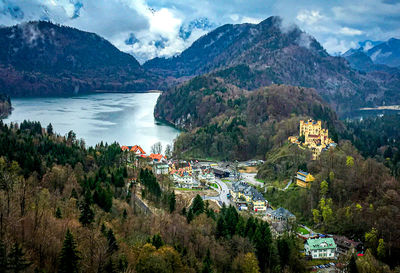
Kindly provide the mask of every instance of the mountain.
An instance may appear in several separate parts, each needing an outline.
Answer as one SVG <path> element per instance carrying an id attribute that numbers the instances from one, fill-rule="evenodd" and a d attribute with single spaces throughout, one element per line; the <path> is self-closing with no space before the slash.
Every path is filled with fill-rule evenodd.
<path id="1" fill-rule="evenodd" d="M 43 21 L 25 23 L 10 27 L 0 28 L 0 90 L 13 96 L 42 95 L 62 95 L 82 92 L 109 91 L 141 91 L 153 88 L 158 78 L 145 71 L 134 57 L 120 51 L 109 42 L 96 34 L 82 31 L 69 27 L 62 26 Z"/>
<path id="2" fill-rule="evenodd" d="M 390 67 L 400 67 L 400 39 L 392 38 L 387 41 L 383 43 L 377 45 L 367 51 L 367 53 L 376 64 L 382 64 L 386 65 Z"/>
<path id="3" fill-rule="evenodd" d="M 352 68 L 344 58 L 330 56 L 315 39 L 295 26 L 289 27 L 282 26 L 282 20 L 278 17 L 271 17 L 258 24 L 225 25 L 218 28 L 197 40 L 193 45 L 177 56 L 169 59 L 161 58 L 156 58 L 145 63 L 144 67 L 161 75 L 183 78 L 210 72 L 214 72 L 221 69 L 248 66 L 248 75 L 254 75 L 256 82 L 247 80 L 243 77 L 244 81 L 235 79 L 237 85 L 242 88 L 253 89 L 275 83 L 315 88 L 323 98 L 329 102 L 340 114 L 357 107 L 367 105 L 381 105 L 388 88 L 382 80 L 377 81 L 373 75 L 358 72 Z M 400 101 L 397 95 L 395 101 Z"/>
<path id="4" fill-rule="evenodd" d="M 385 42 L 376 42 L 370 41 L 360 42 L 360 47 L 356 49 L 351 49 L 346 52 L 342 56 L 347 59 L 352 67 L 357 70 L 370 72 L 371 71 L 385 71 L 389 73 L 395 73 L 400 71 L 400 40 L 398 39 L 392 38 Z"/>

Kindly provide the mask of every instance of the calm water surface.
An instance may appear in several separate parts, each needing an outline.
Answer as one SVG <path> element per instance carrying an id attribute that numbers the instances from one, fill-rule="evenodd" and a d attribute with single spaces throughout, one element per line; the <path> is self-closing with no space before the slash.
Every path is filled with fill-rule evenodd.
<path id="1" fill-rule="evenodd" d="M 179 133 L 179 131 L 170 126 L 156 122 L 153 116 L 153 112 L 159 93 L 131 93 L 129 94 L 98 94 L 61 98 L 18 98 L 12 99 L 12 104 L 14 109 L 12 113 L 4 122 L 21 122 L 25 120 L 40 121 L 44 128 L 50 123 L 52 124 L 55 132 L 64 135 L 71 130 L 75 132 L 78 138 L 83 138 L 88 146 L 93 146 L 101 141 L 111 143 L 116 141 L 122 145 L 141 145 L 147 153 L 150 153 L 150 146 L 159 141 L 165 146 L 172 143 Z"/>

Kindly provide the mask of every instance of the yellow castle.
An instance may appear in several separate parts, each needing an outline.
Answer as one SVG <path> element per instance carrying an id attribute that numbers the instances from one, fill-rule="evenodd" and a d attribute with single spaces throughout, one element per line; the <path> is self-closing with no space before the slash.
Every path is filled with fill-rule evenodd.
<path id="1" fill-rule="evenodd" d="M 312 150 L 313 159 L 316 159 L 321 153 L 323 149 L 327 148 L 330 144 L 334 143 L 333 140 L 328 137 L 328 129 L 323 129 L 321 120 L 315 121 L 310 119 L 305 121 L 303 120 L 300 121 L 300 130 L 299 135 L 304 137 L 304 144 L 302 144 Z M 289 141 L 293 143 L 300 144 L 296 137 L 289 137 Z"/>

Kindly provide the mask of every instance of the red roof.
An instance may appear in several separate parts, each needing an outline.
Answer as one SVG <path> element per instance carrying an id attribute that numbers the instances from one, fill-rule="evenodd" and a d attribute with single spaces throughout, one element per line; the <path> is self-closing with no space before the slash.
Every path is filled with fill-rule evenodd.
<path id="1" fill-rule="evenodd" d="M 155 154 L 151 153 L 149 157 L 154 160 L 161 161 L 162 158 L 167 158 L 161 154 Z"/>

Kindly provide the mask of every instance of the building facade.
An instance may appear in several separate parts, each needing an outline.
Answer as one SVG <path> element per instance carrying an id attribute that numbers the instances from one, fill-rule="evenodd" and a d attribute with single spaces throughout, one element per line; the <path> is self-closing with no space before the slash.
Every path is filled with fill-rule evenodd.
<path id="1" fill-rule="evenodd" d="M 304 247 L 305 254 L 310 256 L 314 259 L 332 259 L 336 258 L 336 249 L 337 247 L 333 238 L 320 238 L 316 239 L 308 239 L 305 244 Z"/>

